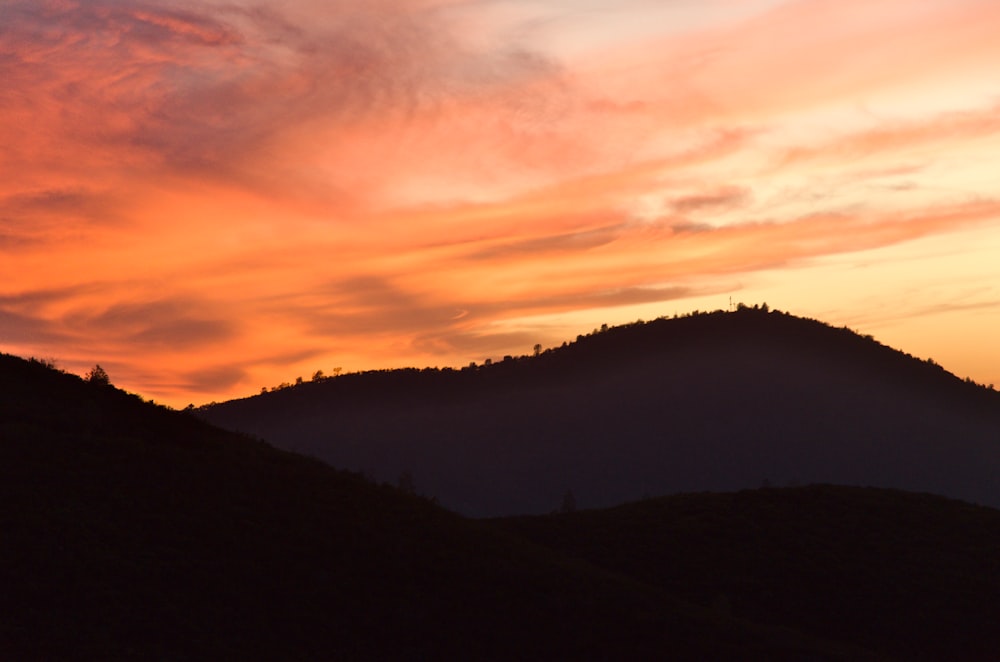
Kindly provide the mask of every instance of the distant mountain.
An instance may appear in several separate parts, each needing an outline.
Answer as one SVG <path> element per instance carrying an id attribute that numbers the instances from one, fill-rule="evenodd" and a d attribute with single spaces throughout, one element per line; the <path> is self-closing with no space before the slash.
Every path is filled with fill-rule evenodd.
<path id="1" fill-rule="evenodd" d="M 683 602 L 660 590 L 534 544 L 485 523 L 464 520 L 422 499 L 210 426 L 191 415 L 155 406 L 105 384 L 85 382 L 37 363 L 0 356 L 0 660 L 221 660 L 654 659 L 852 659 L 860 651 L 781 628 L 762 627 Z"/>
<path id="2" fill-rule="evenodd" d="M 214 424 L 261 437 L 280 447 L 319 457 L 333 466 L 360 471 L 380 481 L 412 483 L 416 490 L 460 513 L 475 516 L 545 513 L 559 508 L 568 494 L 581 508 L 610 506 L 649 495 L 816 482 L 889 487 L 934 493 L 1000 507 L 1000 393 L 955 377 L 932 362 L 919 360 L 853 332 L 779 312 L 744 307 L 737 311 L 707 313 L 604 329 L 533 357 L 519 357 L 459 370 L 395 370 L 344 375 L 203 408 L 199 414 Z"/>

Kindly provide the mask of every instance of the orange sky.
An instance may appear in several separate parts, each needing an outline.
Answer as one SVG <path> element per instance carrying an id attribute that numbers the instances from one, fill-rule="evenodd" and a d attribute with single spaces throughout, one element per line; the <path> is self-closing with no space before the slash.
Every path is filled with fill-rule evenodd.
<path id="1" fill-rule="evenodd" d="M 601 325 L 756 302 L 858 330 L 976 381 L 1000 384 L 1000 13 L 995 0 L 506 0 L 282 0 L 147 0 L 3 0 L 0 11 L 0 351 L 49 359 L 77 374 L 100 362 L 118 386 L 175 406 L 241 396 L 320 370 L 459 365 L 560 343 Z"/>

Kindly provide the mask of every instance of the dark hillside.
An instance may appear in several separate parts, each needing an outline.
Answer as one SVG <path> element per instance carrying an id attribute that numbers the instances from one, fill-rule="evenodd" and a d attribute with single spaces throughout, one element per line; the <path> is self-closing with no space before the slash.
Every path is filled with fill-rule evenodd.
<path id="1" fill-rule="evenodd" d="M 933 496 L 867 488 L 812 486 L 801 488 L 763 489 L 724 494 L 689 494 L 646 500 L 606 510 L 500 520 L 498 524 L 527 538 L 703 604 L 725 608 L 734 615 L 764 623 L 781 623 L 821 636 L 846 641 L 904 660 L 1000 660 L 1000 511 Z"/>
<path id="2" fill-rule="evenodd" d="M 531 544 L 480 522 L 466 521 L 426 501 L 210 426 L 192 416 L 156 407 L 109 386 L 87 383 L 36 363 L 0 355 L 0 660 L 203 659 L 660 659 L 664 654 L 679 659 L 851 659 L 858 652 L 818 643 L 784 629 L 761 629 L 685 604 L 657 589 Z"/>
<path id="3" fill-rule="evenodd" d="M 820 482 L 880 486 L 931 492 L 1000 507 L 1000 393 L 960 380 L 932 363 L 921 361 L 847 330 L 781 313 L 747 308 L 733 313 L 716 312 L 612 328 L 530 358 L 522 357 L 462 370 L 400 370 L 348 375 L 207 407 L 200 413 L 215 424 L 260 436 L 281 447 L 320 457 L 334 466 L 371 473 L 378 480 L 393 482 L 406 471 L 418 490 L 463 514 L 479 516 L 550 512 L 570 489 L 581 507 L 609 506 L 650 494 L 757 487 L 766 481 L 776 485 Z"/>

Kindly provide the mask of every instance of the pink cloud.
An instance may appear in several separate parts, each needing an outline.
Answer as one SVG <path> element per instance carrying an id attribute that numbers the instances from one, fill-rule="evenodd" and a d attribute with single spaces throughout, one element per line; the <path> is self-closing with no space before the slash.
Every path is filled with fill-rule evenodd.
<path id="1" fill-rule="evenodd" d="M 128 386 L 179 402 L 247 393 L 308 361 L 335 361 L 349 369 L 436 361 L 462 364 L 486 352 L 513 353 L 533 333 L 504 326 L 513 320 L 545 314 L 615 310 L 713 293 L 756 272 L 990 224 L 998 215 L 996 191 L 978 185 L 962 195 L 937 193 L 930 172 L 937 155 L 959 155 L 1000 134 L 996 101 L 977 86 L 985 62 L 1000 62 L 996 33 L 1000 12 L 991 2 L 828 2 L 800 0 L 718 21 L 708 16 L 645 41 L 609 34 L 599 56 L 577 61 L 520 38 L 517 20 L 492 33 L 474 18 L 482 5 L 411 0 L 265 5 L 236 2 L 34 2 L 14 0 L 0 10 L 0 325 L 2 349 L 62 357 L 69 365 L 106 362 Z M 905 117 L 846 111 L 890 93 L 935 101 Z M 926 90 L 948 94 L 952 71 L 967 72 L 974 94 L 959 93 L 948 107 Z M 856 189 L 881 177 L 895 198 Z M 823 113 L 852 120 L 823 127 Z"/>

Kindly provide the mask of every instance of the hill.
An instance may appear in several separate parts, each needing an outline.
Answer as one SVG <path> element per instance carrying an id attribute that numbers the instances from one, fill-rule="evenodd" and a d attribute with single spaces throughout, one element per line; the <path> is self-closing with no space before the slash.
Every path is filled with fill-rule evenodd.
<path id="1" fill-rule="evenodd" d="M 777 312 L 745 307 L 731 313 L 719 311 L 606 329 L 539 354 L 458 370 L 398 370 L 345 375 L 202 408 L 200 415 L 218 425 L 256 435 L 278 446 L 393 483 L 403 475 L 420 491 L 461 514 L 480 516 L 545 513 L 559 507 L 569 490 L 580 507 L 604 507 L 651 495 L 690 491 L 743 489 L 763 484 L 828 483 L 877 486 L 929 492 L 1000 507 L 1000 393 L 959 379 L 929 361 L 921 361 L 851 331 Z"/>
<path id="2" fill-rule="evenodd" d="M 0 659 L 35 660 L 92 659 L 281 659 L 286 660 L 371 659 L 740 659 L 854 659 L 864 651 L 800 634 L 783 627 L 759 626 L 687 603 L 658 588 L 524 540 L 489 523 L 465 520 L 425 500 L 206 424 L 194 416 L 158 407 L 107 385 L 85 382 L 37 363 L 0 354 Z"/>
<path id="3" fill-rule="evenodd" d="M 760 623 L 789 626 L 816 636 L 847 642 L 899 660 L 1000 660 L 1000 511 L 929 495 L 870 488 L 810 486 L 798 488 L 762 489 L 722 494 L 687 494 L 641 501 L 605 510 L 501 520 L 495 523 L 528 539 L 696 602 Z"/>

